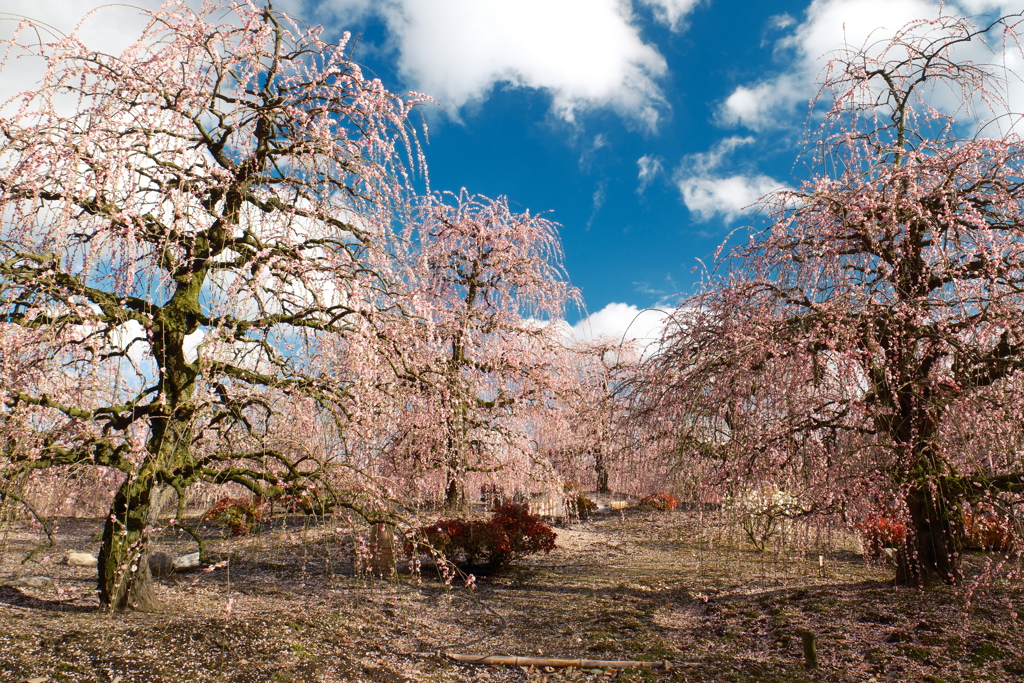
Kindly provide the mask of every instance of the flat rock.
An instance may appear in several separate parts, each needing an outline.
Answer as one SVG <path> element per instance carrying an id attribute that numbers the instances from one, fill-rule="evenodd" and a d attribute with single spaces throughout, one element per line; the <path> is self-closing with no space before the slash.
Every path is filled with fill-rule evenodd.
<path id="1" fill-rule="evenodd" d="M 88 553 L 76 551 L 71 551 L 65 556 L 63 563 L 69 566 L 88 567 L 96 567 L 98 561 L 96 556 Z"/>
<path id="2" fill-rule="evenodd" d="M 13 580 L 9 585 L 17 587 L 44 588 L 51 588 L 55 585 L 53 581 L 50 577 L 44 576 L 28 576 Z"/>
<path id="3" fill-rule="evenodd" d="M 195 552 L 175 558 L 172 563 L 173 571 L 185 571 L 183 570 L 198 568 L 200 565 L 200 556 L 198 552 Z"/>

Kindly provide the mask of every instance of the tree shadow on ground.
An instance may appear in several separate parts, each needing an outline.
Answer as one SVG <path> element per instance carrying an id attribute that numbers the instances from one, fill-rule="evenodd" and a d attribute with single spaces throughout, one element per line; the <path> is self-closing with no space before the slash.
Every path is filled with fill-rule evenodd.
<path id="1" fill-rule="evenodd" d="M 16 588 L 9 586 L 0 586 L 0 603 L 22 608 L 44 611 L 70 613 L 80 613 L 95 612 L 99 610 L 99 605 L 76 605 L 61 601 L 41 599 L 24 593 Z"/>

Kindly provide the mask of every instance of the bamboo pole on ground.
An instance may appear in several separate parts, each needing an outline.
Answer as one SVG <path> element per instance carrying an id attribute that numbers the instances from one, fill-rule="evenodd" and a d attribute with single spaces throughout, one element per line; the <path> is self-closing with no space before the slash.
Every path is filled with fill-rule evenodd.
<path id="1" fill-rule="evenodd" d="M 564 668 L 573 667 L 582 669 L 609 668 L 621 669 L 626 668 L 645 668 L 671 670 L 675 668 L 672 662 L 664 661 L 601 660 L 567 659 L 490 655 L 485 656 L 449 653 L 441 653 L 444 657 L 463 663 L 489 665 L 524 666 Z"/>

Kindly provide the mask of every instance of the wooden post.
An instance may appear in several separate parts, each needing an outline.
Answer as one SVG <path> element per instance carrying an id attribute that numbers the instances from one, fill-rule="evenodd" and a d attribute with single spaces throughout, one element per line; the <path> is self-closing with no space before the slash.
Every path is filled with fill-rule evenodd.
<path id="1" fill-rule="evenodd" d="M 806 630 L 801 632 L 801 636 L 806 669 L 810 670 L 817 669 L 818 665 L 816 636 L 812 631 Z"/>
<path id="2" fill-rule="evenodd" d="M 369 536 L 369 545 L 371 554 L 370 563 L 370 570 L 373 575 L 385 578 L 393 576 L 395 572 L 395 542 L 394 533 L 390 526 L 385 523 L 377 523 L 371 525 Z"/>

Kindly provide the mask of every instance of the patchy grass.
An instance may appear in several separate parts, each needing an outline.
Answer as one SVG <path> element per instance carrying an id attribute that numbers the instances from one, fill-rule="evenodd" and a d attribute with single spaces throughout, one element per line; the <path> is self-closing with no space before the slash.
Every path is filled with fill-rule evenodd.
<path id="1" fill-rule="evenodd" d="M 167 607 L 166 613 L 113 615 L 99 611 L 92 589 L 94 570 L 55 565 L 65 549 L 94 549 L 98 521 L 66 520 L 59 525 L 60 549 L 47 550 L 25 565 L 20 560 L 39 540 L 25 529 L 9 535 L 0 563 L 0 584 L 26 574 L 52 576 L 55 588 L 0 588 L 0 681 L 47 675 L 53 681 L 145 682 L 172 681 L 365 681 L 375 683 L 538 680 L 655 682 L 726 681 L 741 683 L 832 681 L 1015 681 L 1024 676 L 1024 644 L 1017 612 L 1024 599 L 1021 583 L 997 582 L 974 594 L 969 608 L 963 595 L 947 588 L 920 590 L 891 587 L 886 569 L 865 564 L 848 540 L 835 534 L 800 552 L 757 553 L 736 534 L 693 513 L 678 511 L 612 515 L 559 531 L 558 548 L 548 556 L 531 557 L 503 574 L 478 578 L 478 590 L 449 589 L 426 572 L 419 583 L 406 574 L 393 581 L 374 581 L 352 574 L 352 546 L 330 525 L 278 519 L 253 536 L 210 539 L 214 555 L 233 558 L 227 569 L 172 577 L 157 588 Z M 447 649 L 466 653 L 601 659 L 671 660 L 679 665 L 676 670 L 570 671 L 523 671 L 518 668 L 457 665 L 430 653 Z M 807 629 L 817 636 L 819 670 L 805 671 L 800 634 Z M 167 537 L 161 547 L 178 553 L 192 550 L 184 541 Z"/>

